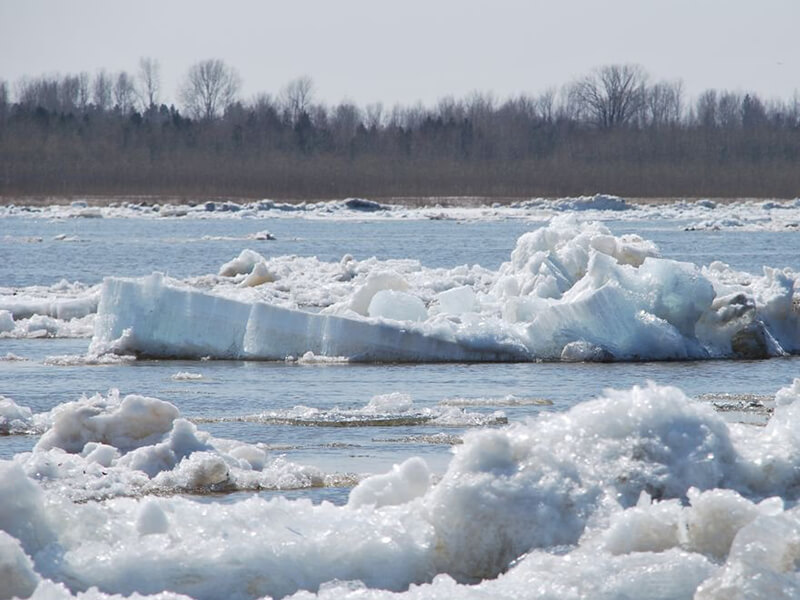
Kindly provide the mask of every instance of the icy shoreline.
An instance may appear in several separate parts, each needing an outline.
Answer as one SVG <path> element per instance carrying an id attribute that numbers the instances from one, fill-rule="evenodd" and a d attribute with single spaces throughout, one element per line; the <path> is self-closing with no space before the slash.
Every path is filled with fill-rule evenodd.
<path id="1" fill-rule="evenodd" d="M 613 195 L 596 194 L 581 197 L 515 199 L 502 202 L 464 198 L 430 198 L 411 203 L 385 203 L 362 198 L 348 198 L 340 200 L 281 202 L 270 200 L 208 200 L 189 203 L 153 200 L 147 202 L 124 199 L 100 203 L 83 200 L 76 200 L 63 204 L 26 205 L 10 203 L 0 206 L 0 217 L 14 217 L 44 219 L 283 219 L 382 221 L 389 220 L 512 220 L 545 221 L 565 212 L 577 213 L 588 219 L 599 220 L 657 221 L 662 220 L 681 222 L 684 229 L 694 231 L 740 230 L 745 231 L 796 231 L 800 226 L 800 199 L 689 199 L 627 200 Z"/>

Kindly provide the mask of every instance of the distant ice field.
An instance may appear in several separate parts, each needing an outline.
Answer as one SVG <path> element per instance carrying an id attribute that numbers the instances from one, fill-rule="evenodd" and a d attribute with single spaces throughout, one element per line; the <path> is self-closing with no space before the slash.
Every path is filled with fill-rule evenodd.
<path id="1" fill-rule="evenodd" d="M 0 256 L 16 257 L 0 265 L 0 286 L 48 285 L 63 279 L 91 284 L 108 275 L 139 276 L 158 270 L 179 278 L 213 271 L 244 247 L 263 250 L 270 255 L 316 256 L 325 261 L 339 260 L 345 252 L 357 258 L 413 258 L 430 267 L 449 267 L 467 263 L 496 268 L 507 259 L 518 237 L 573 205 L 575 201 L 551 201 L 550 208 L 533 207 L 469 209 L 403 209 L 371 212 L 321 209 L 302 211 L 259 210 L 206 212 L 201 205 L 161 217 L 149 207 L 133 209 L 62 207 L 27 212 L 20 207 L 0 207 Z M 602 219 L 616 235 L 635 231 L 656 243 L 668 257 L 703 264 L 720 259 L 741 270 L 754 271 L 765 265 L 790 267 L 800 271 L 800 257 L 792 251 L 791 234 L 796 228 L 786 225 L 800 220 L 799 203 L 751 202 L 711 206 L 676 202 L 661 206 L 627 205 L 627 210 L 596 210 L 590 197 L 579 214 L 585 219 Z M 730 226 L 686 231 L 703 216 L 732 212 L 750 220 L 752 227 Z M 91 252 L 103 256 L 103 269 L 87 256 Z M 262 239 L 265 231 L 275 236 L 274 240 Z M 92 218 L 82 216 L 88 210 Z"/>

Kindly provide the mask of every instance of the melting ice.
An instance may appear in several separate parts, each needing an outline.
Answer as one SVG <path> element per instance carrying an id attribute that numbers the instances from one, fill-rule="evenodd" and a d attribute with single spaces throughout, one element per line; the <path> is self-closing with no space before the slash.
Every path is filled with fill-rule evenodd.
<path id="1" fill-rule="evenodd" d="M 765 267 L 761 275 L 738 272 L 718 261 L 703 267 L 662 257 L 654 244 L 636 235 L 613 236 L 604 225 L 563 216 L 519 238 L 509 260 L 496 271 L 466 266 L 450 269 L 426 269 L 415 261 L 357 261 L 347 255 L 338 264 L 291 257 L 268 259 L 249 249 L 220 268 L 221 273 L 181 282 L 159 274 L 137 279 L 107 277 L 100 291 L 90 353 L 114 353 L 160 357 L 261 359 L 277 360 L 308 355 L 359 361 L 502 361 L 553 360 L 578 361 L 673 360 L 732 357 L 755 358 L 792 354 L 800 350 L 800 334 L 795 286 L 798 275 L 790 270 Z"/>
<path id="2" fill-rule="evenodd" d="M 0 464 L 0 597 L 69 598 L 108 598 L 107 594 L 181 594 L 196 598 L 318 597 L 323 598 L 455 597 L 616 598 L 792 598 L 800 592 L 800 515 L 796 506 L 800 485 L 800 439 L 795 428 L 800 409 L 800 379 L 776 394 L 774 415 L 765 428 L 727 423 L 706 404 L 690 400 L 677 388 L 652 385 L 608 393 L 562 413 L 548 413 L 504 428 L 468 432 L 440 480 L 434 480 L 424 459 L 414 458 L 356 484 L 346 505 L 253 496 L 228 503 L 204 503 L 146 488 L 148 484 L 176 492 L 190 485 L 212 489 L 224 478 L 235 481 L 317 478 L 325 477 L 296 465 L 279 464 L 259 447 L 211 438 L 181 418 L 169 402 L 138 396 L 98 396 L 59 406 L 36 423 L 45 430 L 35 449 Z M 38 420 L 6 398 L 2 411 L 23 425 Z M 104 501 L 85 502 L 85 494 L 105 478 Z M 374 407 L 399 401 L 379 398 Z"/>
<path id="3" fill-rule="evenodd" d="M 363 407 L 277 409 L 236 418 L 288 426 L 364 426 L 372 423 L 475 427 L 461 437 L 432 430 L 424 442 L 452 445 L 453 457 L 442 474 L 417 456 L 369 478 L 290 462 L 266 445 L 213 437 L 202 419 L 189 420 L 160 398 L 112 392 L 74 399 L 41 413 L 0 396 L 0 435 L 37 435 L 35 448 L 0 463 L 0 598 L 103 599 L 138 594 L 160 598 L 645 598 L 800 598 L 800 475 L 800 379 L 776 394 L 773 413 L 764 426 L 729 423 L 706 402 L 691 401 L 677 388 L 652 385 L 607 393 L 560 413 L 549 412 L 506 426 L 503 412 L 472 412 L 474 406 L 501 408 L 548 403 L 534 396 L 449 397 L 433 408 L 419 409 L 403 394 L 378 395 Z M 776 356 L 799 351 L 796 272 L 766 266 L 761 274 L 739 272 L 718 261 L 702 266 L 672 260 L 639 235 L 613 236 L 604 225 L 560 216 L 520 238 L 508 261 L 495 271 L 475 265 L 433 270 L 416 261 L 343 258 L 338 263 L 244 251 L 214 272 L 179 281 L 157 274 L 142 278 L 109 277 L 100 287 L 65 283 L 0 292 L 0 337 L 91 337 L 88 357 L 52 357 L 50 364 L 96 364 L 130 355 L 294 360 L 298 362 L 528 360 L 587 361 Z M 344 506 L 262 495 L 254 492 L 322 486 L 353 487 Z M 151 211 L 169 218 L 228 215 L 281 208 L 214 207 Z M 570 205 L 570 210 L 644 210 L 597 197 Z M 105 210 L 76 205 L 63 210 L 85 217 L 103 217 Z M 353 203 L 359 213 L 384 219 L 384 207 Z M 173 379 L 197 386 L 194 371 L 179 371 Z M 532 204 L 511 209 L 559 211 L 559 205 Z M 239 492 L 225 501 L 211 501 L 212 494 Z M 341 208 L 302 208 L 318 216 Z M 793 208 L 765 207 L 770 213 L 791 214 Z M 692 210 L 719 211 L 710 204 Z"/>

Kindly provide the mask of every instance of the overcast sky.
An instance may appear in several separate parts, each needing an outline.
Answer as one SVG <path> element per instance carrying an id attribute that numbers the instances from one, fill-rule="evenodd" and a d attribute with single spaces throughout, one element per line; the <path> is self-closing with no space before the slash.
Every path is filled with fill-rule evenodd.
<path id="1" fill-rule="evenodd" d="M 140 56 L 156 57 L 162 69 L 162 101 L 177 102 L 177 86 L 192 62 L 217 57 L 239 70 L 244 100 L 260 92 L 277 93 L 289 80 L 305 74 L 314 80 L 315 99 L 330 103 L 348 99 L 362 105 L 380 100 L 385 104 L 432 103 L 445 96 L 463 97 L 475 90 L 491 92 L 500 99 L 520 92 L 535 93 L 570 81 L 600 64 L 639 63 L 654 80 L 682 78 L 690 97 L 708 88 L 755 91 L 764 97 L 790 98 L 800 86 L 800 0 L 490 0 L 410 0 L 387 2 L 372 0 L 314 0 L 270 2 L 188 0 L 140 0 L 125 3 L 107 0 L 0 0 L 0 78 L 13 83 L 25 75 L 127 70 L 135 74 Z"/>

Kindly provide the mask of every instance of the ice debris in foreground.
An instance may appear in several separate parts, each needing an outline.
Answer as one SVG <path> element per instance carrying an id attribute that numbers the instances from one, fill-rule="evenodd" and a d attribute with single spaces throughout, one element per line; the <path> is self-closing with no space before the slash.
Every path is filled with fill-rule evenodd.
<path id="1" fill-rule="evenodd" d="M 294 464 L 279 456 L 272 456 L 262 446 L 215 438 L 180 416 L 176 407 L 169 402 L 134 394 L 121 397 L 115 389 L 106 396 L 95 395 L 59 405 L 47 413 L 34 414 L 26 407 L 19 407 L 12 399 L 0 397 L 0 434 L 41 433 L 33 452 L 17 455 L 14 460 L 45 489 L 59 489 L 74 501 L 146 494 L 229 492 L 240 490 L 289 489 L 321 486 L 339 482 L 343 476 L 327 476 L 317 469 Z"/>
<path id="2" fill-rule="evenodd" d="M 58 443 L 74 451 L 112 455 L 96 438 L 142 449 L 155 433 L 167 429 L 172 410 L 152 399 L 144 404 L 149 409 L 129 428 L 116 412 L 99 412 L 104 418 L 75 429 L 54 425 L 34 452 L 0 463 L 0 572 L 14 584 L 12 593 L 37 598 L 68 598 L 95 585 L 85 598 L 107 598 L 106 594 L 156 594 L 167 591 L 197 598 L 236 598 L 283 597 L 297 592 L 296 598 L 514 598 L 622 598 L 661 599 L 794 598 L 800 591 L 800 507 L 800 441 L 795 426 L 800 415 L 800 379 L 777 393 L 775 414 L 765 428 L 728 424 L 705 404 L 692 401 L 676 388 L 651 385 L 606 394 L 563 413 L 544 413 L 524 423 L 466 434 L 441 481 L 433 484 L 426 462 L 415 457 L 354 487 L 347 506 L 255 496 L 232 503 L 199 503 L 184 497 L 121 498 L 76 504 L 63 496 L 63 489 L 45 486 L 33 465 L 36 455 L 54 452 Z M 117 407 L 127 415 L 139 414 L 142 400 L 134 398 Z M 170 456 L 169 452 L 146 450 L 149 458 Z"/>
<path id="3" fill-rule="evenodd" d="M 160 357 L 200 357 L 278 360 L 311 352 L 315 356 L 342 357 L 352 361 L 522 361 L 535 359 L 577 361 L 701 359 L 715 357 L 761 358 L 800 352 L 800 314 L 795 293 L 797 273 L 766 267 L 761 276 L 736 272 L 718 261 L 705 268 L 660 257 L 654 244 L 635 235 L 614 236 L 603 224 L 580 222 L 566 215 L 520 237 L 509 259 L 497 272 L 465 267 L 428 270 L 413 264 L 402 274 L 374 263 L 374 270 L 353 272 L 352 257 L 318 272 L 336 271 L 340 276 L 326 288 L 336 292 L 320 312 L 274 300 L 274 290 L 325 286 L 309 279 L 305 270 L 280 269 L 250 249 L 223 266 L 212 291 L 157 275 L 137 279 L 107 278 L 102 286 L 90 351 L 95 354 L 111 352 Z"/>

